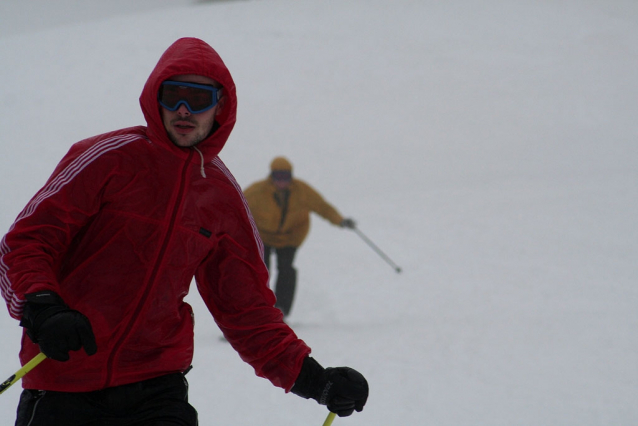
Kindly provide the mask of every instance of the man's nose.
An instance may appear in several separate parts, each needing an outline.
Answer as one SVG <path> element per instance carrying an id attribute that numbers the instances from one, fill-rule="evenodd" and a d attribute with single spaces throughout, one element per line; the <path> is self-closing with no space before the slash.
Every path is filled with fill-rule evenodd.
<path id="1" fill-rule="evenodd" d="M 181 116 L 188 116 L 191 114 L 186 105 L 182 103 L 177 110 L 177 113 Z"/>

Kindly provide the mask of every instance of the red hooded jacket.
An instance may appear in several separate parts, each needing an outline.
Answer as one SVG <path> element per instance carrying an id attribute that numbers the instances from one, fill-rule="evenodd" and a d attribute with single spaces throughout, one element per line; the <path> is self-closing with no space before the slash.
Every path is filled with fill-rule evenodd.
<path id="1" fill-rule="evenodd" d="M 194 276 L 199 292 L 226 338 L 256 373 L 288 391 L 293 385 L 309 349 L 284 322 L 267 283 L 268 273 L 262 260 L 263 246 L 238 184 L 218 156 L 235 124 L 237 103 L 234 81 L 220 57 L 209 45 L 195 38 L 180 39 L 166 50 L 148 79 L 139 100 L 148 126 L 132 127 L 97 136 L 74 144 L 47 182 L 22 211 L 0 245 L 0 286 L 11 315 L 20 320 L 26 293 L 53 289 L 72 308 L 84 313 L 91 322 L 98 346 L 97 354 L 88 357 L 83 350 L 73 353 L 69 362 L 46 361 L 23 378 L 24 388 L 74 392 L 95 390 L 135 382 L 187 369 L 193 357 L 193 312 L 184 300 Z M 160 115 L 157 94 L 161 82 L 179 74 L 198 74 L 222 83 L 226 102 L 216 130 L 197 146 L 202 155 L 192 148 L 179 148 L 169 140 Z M 40 351 L 24 333 L 20 357 L 23 365 Z"/>

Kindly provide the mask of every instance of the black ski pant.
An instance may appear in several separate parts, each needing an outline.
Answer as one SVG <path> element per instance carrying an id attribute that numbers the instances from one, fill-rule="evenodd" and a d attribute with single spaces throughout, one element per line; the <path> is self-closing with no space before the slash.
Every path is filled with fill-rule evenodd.
<path id="1" fill-rule="evenodd" d="M 92 392 L 57 392 L 25 389 L 21 394 L 15 426 L 198 426 L 197 412 L 188 402 L 188 384 L 182 373 L 175 373 L 139 382 Z"/>
<path id="2" fill-rule="evenodd" d="M 296 287 L 297 275 L 296 269 L 292 266 L 296 252 L 298 247 L 292 247 L 274 248 L 270 246 L 265 246 L 265 263 L 270 272 L 270 257 L 273 250 L 276 254 L 277 262 L 277 277 L 275 283 L 275 294 L 277 298 L 276 306 L 282 311 L 285 317 L 289 315 L 292 307 Z"/>

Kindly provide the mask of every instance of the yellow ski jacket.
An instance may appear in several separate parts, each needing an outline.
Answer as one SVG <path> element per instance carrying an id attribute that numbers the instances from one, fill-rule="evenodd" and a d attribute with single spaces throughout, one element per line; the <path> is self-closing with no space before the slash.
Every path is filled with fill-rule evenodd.
<path id="1" fill-rule="evenodd" d="M 244 194 L 262 239 L 265 245 L 277 248 L 290 246 L 299 247 L 307 236 L 310 226 L 310 211 L 318 214 L 335 225 L 340 225 L 343 219 L 342 215 L 331 205 L 323 199 L 321 195 L 306 182 L 293 178 L 288 190 L 287 207 L 278 203 L 276 196 L 277 189 L 270 177 L 254 183 L 244 190 Z"/>

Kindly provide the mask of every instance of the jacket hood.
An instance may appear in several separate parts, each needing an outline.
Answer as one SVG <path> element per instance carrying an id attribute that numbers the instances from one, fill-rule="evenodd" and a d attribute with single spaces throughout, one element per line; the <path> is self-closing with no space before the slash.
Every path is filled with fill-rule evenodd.
<path id="1" fill-rule="evenodd" d="M 152 141 L 160 141 L 177 153 L 185 153 L 188 149 L 175 146 L 169 138 L 162 121 L 157 95 L 161 83 L 177 75 L 192 74 L 204 76 L 215 80 L 223 86 L 223 93 L 226 98 L 226 103 L 220 115 L 215 118 L 219 126 L 215 132 L 196 146 L 202 152 L 206 161 L 211 161 L 223 148 L 236 122 L 237 101 L 235 84 L 226 66 L 216 51 L 204 41 L 196 38 L 181 38 L 172 44 L 163 54 L 147 80 L 140 97 L 140 105 L 148 126 L 148 134 Z"/>

